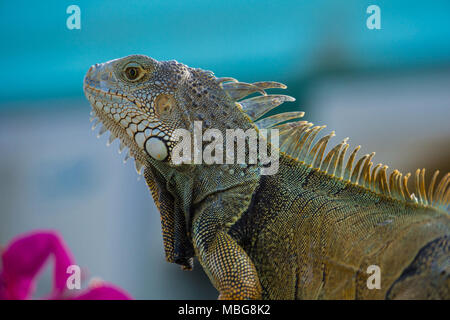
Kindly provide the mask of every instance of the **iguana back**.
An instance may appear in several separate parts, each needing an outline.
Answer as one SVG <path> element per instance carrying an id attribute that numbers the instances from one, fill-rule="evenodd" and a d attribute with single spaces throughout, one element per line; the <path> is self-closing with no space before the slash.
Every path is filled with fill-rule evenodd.
<path id="1" fill-rule="evenodd" d="M 439 171 L 434 174 L 429 187 L 425 186 L 425 169 L 415 172 L 413 194 L 408 189 L 409 174 L 404 176 L 395 169 L 388 177 L 387 167 L 379 164 L 372 169 L 374 153 L 363 156 L 355 162 L 359 145 L 347 156 L 348 144 L 346 138 L 326 153 L 327 144 L 334 132 L 314 141 L 324 126 L 316 126 L 306 121 L 295 121 L 303 116 L 303 112 L 288 112 L 266 117 L 265 113 L 284 102 L 296 100 L 286 95 L 268 95 L 265 91 L 272 88 L 285 89 L 285 85 L 275 82 L 242 83 L 232 78 L 217 78 L 209 71 L 191 68 L 175 61 L 158 61 L 142 55 L 133 55 L 91 67 L 85 78 L 84 90 L 93 108 L 93 114 L 104 126 L 99 132 L 111 131 L 110 142 L 117 138 L 121 141 L 120 149 L 129 148 L 129 156 L 135 159 L 138 173 L 143 173 L 160 212 L 166 259 L 191 270 L 193 257 L 197 257 L 223 299 L 255 299 L 428 298 L 450 298 L 449 253 L 450 219 L 447 210 L 450 198 L 450 174 L 438 180 Z M 245 163 L 175 162 L 180 147 L 190 136 L 178 137 L 179 129 L 195 136 L 187 143 L 189 154 L 209 150 L 217 161 L 227 145 L 217 138 L 237 129 L 245 133 L 257 132 L 258 140 L 253 141 L 250 135 L 243 137 L 243 144 L 234 151 L 243 151 Z M 279 133 L 279 146 L 274 139 L 268 148 L 279 157 L 251 162 L 251 146 L 270 140 L 264 130 Z M 382 287 L 372 289 L 368 286 L 369 270 L 378 269 Z M 209 134 L 208 138 L 196 139 L 196 132 Z M 270 168 L 278 170 L 273 174 L 266 174 Z"/>
<path id="2" fill-rule="evenodd" d="M 259 275 L 263 290 L 263 298 L 277 299 L 353 299 L 408 298 L 449 298 L 449 243 L 450 225 L 448 215 L 430 208 L 423 208 L 413 203 L 409 204 L 374 193 L 365 191 L 360 187 L 339 179 L 332 179 L 316 169 L 305 168 L 286 156 L 282 156 L 278 175 L 263 176 L 248 211 L 242 217 L 230 230 L 230 234 L 237 239 L 254 263 Z M 369 290 L 367 286 L 367 268 L 372 265 L 379 266 L 381 273 L 381 290 Z M 420 266 L 406 274 L 402 275 L 419 255 L 421 261 Z M 420 250 L 426 247 L 435 249 L 425 254 L 419 254 Z M 407 292 L 399 286 L 405 282 L 410 282 Z M 331 179 L 328 183 L 322 182 Z"/>

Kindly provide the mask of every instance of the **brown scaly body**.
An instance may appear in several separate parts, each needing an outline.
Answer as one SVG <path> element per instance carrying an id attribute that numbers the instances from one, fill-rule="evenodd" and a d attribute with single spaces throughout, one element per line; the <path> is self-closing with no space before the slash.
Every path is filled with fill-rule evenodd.
<path id="1" fill-rule="evenodd" d="M 431 209 L 421 208 L 414 204 L 408 204 L 366 191 L 345 181 L 336 179 L 323 183 L 329 177 L 315 169 L 301 167 L 292 159 L 282 159 L 278 175 L 263 177 L 248 211 L 230 230 L 230 234 L 239 241 L 255 265 L 263 288 L 263 299 L 383 299 L 396 281 L 415 258 L 420 249 L 438 239 L 446 246 L 438 249 L 441 263 L 434 263 L 430 254 L 422 266 L 429 277 L 428 287 L 419 282 L 410 284 L 421 298 L 448 298 L 449 281 L 448 274 L 440 274 L 448 268 L 449 250 L 449 220 L 447 216 Z M 369 265 L 378 265 L 381 270 L 381 290 L 369 290 L 366 283 L 369 276 L 366 272 Z M 434 288 L 431 282 L 435 277 L 440 287 Z M 414 297 L 398 293 L 398 298 Z M 436 289 L 444 291 L 437 294 Z"/>
<path id="2" fill-rule="evenodd" d="M 91 67 L 84 81 L 85 94 L 93 106 L 93 113 L 104 125 L 100 132 L 111 131 L 110 142 L 117 137 L 135 160 L 138 173 L 143 173 L 161 214 L 164 245 L 167 261 L 181 264 L 186 269 L 192 268 L 192 259 L 196 255 L 222 299 L 354 299 L 415 298 L 450 299 L 449 256 L 450 218 L 446 210 L 449 202 L 449 173 L 438 181 L 436 173 L 429 187 L 425 186 L 425 169 L 416 171 L 414 193 L 408 190 L 408 175 L 403 176 L 396 169 L 388 176 L 387 167 L 380 164 L 372 168 L 373 153 L 356 160 L 357 147 L 345 160 L 349 145 L 346 139 L 325 154 L 326 146 L 333 133 L 313 141 L 323 128 L 304 121 L 292 121 L 303 116 L 303 112 L 288 112 L 260 119 L 266 112 L 286 101 L 295 100 L 285 95 L 267 95 L 265 89 L 286 87 L 276 82 L 241 83 L 231 78 L 216 78 L 211 72 L 190 68 L 174 61 L 160 62 L 144 56 L 134 55 Z M 242 164 L 175 164 L 171 161 L 178 142 L 174 135 L 176 128 L 195 133 L 195 121 L 201 121 L 204 129 L 216 129 L 225 136 L 227 129 L 278 129 L 280 134 L 280 155 L 278 172 L 273 175 L 262 175 L 265 166 L 262 162 Z M 367 285 L 367 267 L 377 265 L 381 271 L 381 288 L 370 290 Z M 254 92 L 262 95 L 241 100 Z"/>

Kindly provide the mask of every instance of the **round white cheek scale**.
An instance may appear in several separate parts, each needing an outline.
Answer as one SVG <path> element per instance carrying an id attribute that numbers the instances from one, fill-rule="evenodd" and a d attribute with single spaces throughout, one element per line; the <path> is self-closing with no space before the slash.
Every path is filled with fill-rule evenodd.
<path id="1" fill-rule="evenodd" d="M 150 137 L 146 142 L 145 144 L 145 148 L 148 154 L 155 159 L 161 161 L 165 159 L 168 155 L 168 151 L 166 146 L 165 143 L 158 138 L 154 137 Z"/>

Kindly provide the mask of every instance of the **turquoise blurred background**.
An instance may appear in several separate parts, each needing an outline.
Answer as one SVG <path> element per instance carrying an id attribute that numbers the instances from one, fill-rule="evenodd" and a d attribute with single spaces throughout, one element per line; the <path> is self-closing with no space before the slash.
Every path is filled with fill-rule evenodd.
<path id="1" fill-rule="evenodd" d="M 15 234 L 38 228 L 54 228 L 62 233 L 80 265 L 88 270 L 88 278 L 95 276 L 122 286 L 138 299 L 215 299 L 217 294 L 198 264 L 193 272 L 183 272 L 178 266 L 164 262 L 159 214 L 142 179 L 138 182 L 132 161 L 122 165 L 123 156 L 117 155 L 117 141 L 106 149 L 107 135 L 95 140 L 96 133 L 90 130 L 89 115 L 90 107 L 82 92 L 82 80 L 90 65 L 135 53 L 145 54 L 159 60 L 175 59 L 191 66 L 211 70 L 219 77 L 230 76 L 245 82 L 268 80 L 281 81 L 289 86 L 285 93 L 298 98 L 284 109 L 306 111 L 305 119 L 337 131 L 336 143 L 348 135 L 351 145 L 363 145 L 361 154 L 377 150 L 376 160 L 406 172 L 421 167 L 450 171 L 449 129 L 450 109 L 450 6 L 449 0 L 419 1 L 365 1 L 359 0 L 335 1 L 327 0 L 305 1 L 131 1 L 54 1 L 0 1 L 0 153 L 0 244 L 5 245 Z M 381 30 L 371 30 L 366 27 L 368 5 L 378 5 L 381 10 Z M 67 7 L 74 4 L 81 8 L 81 30 L 66 28 Z M 49 290 L 51 278 L 47 269 L 38 286 L 38 294 Z"/>

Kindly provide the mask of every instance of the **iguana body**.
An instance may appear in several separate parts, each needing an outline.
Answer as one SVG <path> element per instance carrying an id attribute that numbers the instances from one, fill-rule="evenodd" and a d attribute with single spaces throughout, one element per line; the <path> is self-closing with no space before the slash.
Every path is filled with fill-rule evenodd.
<path id="1" fill-rule="evenodd" d="M 377 165 L 371 170 L 373 154 L 364 156 L 353 165 L 358 146 L 344 162 L 348 147 L 347 138 L 325 155 L 324 151 L 333 132 L 314 143 L 314 138 L 323 128 L 304 121 L 291 122 L 304 114 L 300 112 L 284 113 L 258 120 L 264 113 L 285 101 L 294 101 L 291 97 L 280 95 L 267 95 L 265 89 L 286 87 L 276 82 L 241 83 L 231 78 L 216 78 L 211 72 L 190 68 L 174 61 L 160 62 L 145 56 L 135 55 L 91 67 L 84 81 L 84 90 L 93 107 L 93 113 L 104 125 L 100 132 L 111 131 L 110 142 L 118 137 L 121 142 L 120 150 L 128 146 L 130 156 L 135 158 L 138 173 L 143 172 L 161 215 L 163 238 L 167 261 L 192 269 L 192 258 L 196 256 L 223 299 L 309 299 L 450 298 L 450 218 L 446 210 L 449 200 L 449 173 L 438 182 L 436 173 L 429 187 L 425 188 L 425 170 L 416 171 L 414 194 L 408 192 L 408 175 L 404 177 L 396 170 L 387 178 L 386 166 Z M 276 128 L 280 133 L 280 155 L 278 172 L 273 175 L 262 175 L 267 164 L 175 164 L 171 161 L 174 149 L 179 142 L 173 135 L 176 128 L 194 132 L 196 121 L 202 121 L 203 129 L 215 128 L 225 136 L 227 129 Z M 368 289 L 366 269 L 373 264 L 381 269 L 381 289 Z M 256 97 L 240 100 L 253 93 L 261 93 Z"/>

